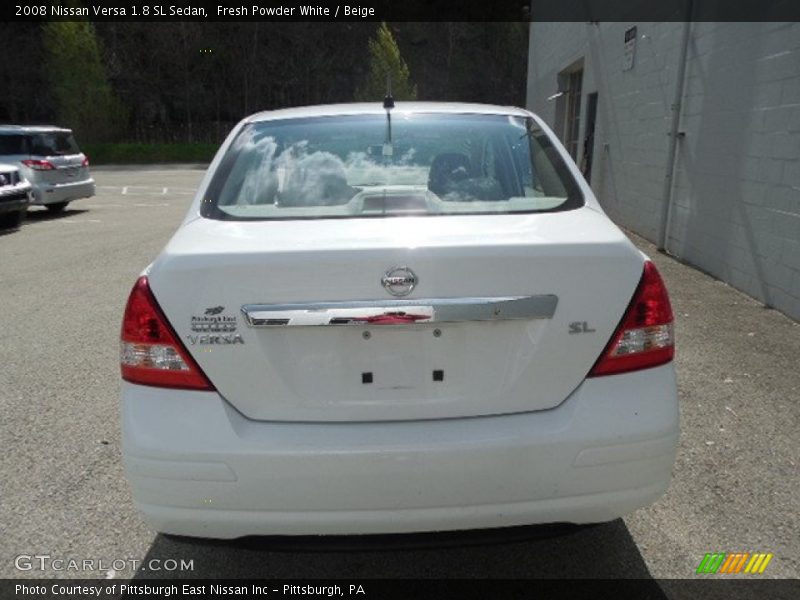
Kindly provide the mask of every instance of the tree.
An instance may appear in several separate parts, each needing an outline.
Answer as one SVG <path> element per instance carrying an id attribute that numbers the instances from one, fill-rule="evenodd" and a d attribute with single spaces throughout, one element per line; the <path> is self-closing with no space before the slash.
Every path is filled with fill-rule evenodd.
<path id="1" fill-rule="evenodd" d="M 95 142 L 109 139 L 125 119 L 123 107 L 112 91 L 107 75 L 100 44 L 97 39 L 93 25 L 87 21 L 54 21 L 43 24 L 43 39 L 45 54 L 45 71 L 51 90 L 59 124 L 74 129 L 83 140 Z"/>
<path id="2" fill-rule="evenodd" d="M 436 22 L 404 23 L 402 29 L 396 32 L 398 43 L 403 49 L 405 57 L 418 85 L 418 98 L 422 100 L 470 102 L 523 106 L 526 98 L 528 43 L 528 23 L 522 22 Z"/>
<path id="3" fill-rule="evenodd" d="M 383 99 L 386 94 L 387 76 L 391 76 L 391 88 L 393 97 L 397 100 L 415 100 L 417 96 L 417 90 L 411 79 L 409 69 L 391 32 L 386 23 L 381 23 L 374 38 L 369 40 L 370 67 L 365 80 L 355 93 L 355 99 L 359 101 L 378 101 Z"/>
<path id="4" fill-rule="evenodd" d="M 0 36 L 4 49 L 0 54 L 0 118 L 0 122 L 23 123 L 33 122 L 41 118 L 42 113 L 46 114 L 50 107 L 48 94 L 40 92 L 47 89 L 42 67 L 43 54 L 40 24 L 32 22 L 7 22 L 0 22 Z"/>

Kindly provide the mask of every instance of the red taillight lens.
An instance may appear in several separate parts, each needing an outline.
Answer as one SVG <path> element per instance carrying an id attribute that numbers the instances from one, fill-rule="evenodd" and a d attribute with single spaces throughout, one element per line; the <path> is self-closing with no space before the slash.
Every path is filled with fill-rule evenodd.
<path id="1" fill-rule="evenodd" d="M 670 362 L 674 355 L 673 314 L 666 288 L 660 275 L 652 262 L 646 261 L 644 267 L 642 278 L 621 322 L 601 356 L 589 374 L 590 377 L 622 373 L 656 366 Z"/>
<path id="2" fill-rule="evenodd" d="M 25 166 L 34 170 L 41 171 L 54 170 L 55 168 L 53 164 L 46 160 L 23 160 L 22 163 Z"/>
<path id="3" fill-rule="evenodd" d="M 90 163 L 89 158 L 88 156 L 85 156 L 82 162 L 82 167 L 88 167 Z"/>
<path id="4" fill-rule="evenodd" d="M 201 390 L 213 390 L 214 388 L 183 346 L 158 305 L 149 287 L 147 276 L 138 279 L 130 294 L 123 319 L 121 335 L 121 355 L 120 359 L 122 376 L 125 380 L 134 383 L 154 386 Z"/>

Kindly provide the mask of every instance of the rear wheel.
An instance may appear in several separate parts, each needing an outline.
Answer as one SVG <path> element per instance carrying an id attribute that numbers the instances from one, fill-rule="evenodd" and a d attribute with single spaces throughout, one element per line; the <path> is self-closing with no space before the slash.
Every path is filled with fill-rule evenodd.
<path id="1" fill-rule="evenodd" d="M 16 228 L 20 226 L 24 217 L 25 211 L 16 211 L 8 214 L 0 215 L 0 228 Z"/>
<path id="2" fill-rule="evenodd" d="M 46 208 L 52 212 L 60 212 L 64 210 L 70 202 L 57 202 L 59 203 L 46 204 Z"/>

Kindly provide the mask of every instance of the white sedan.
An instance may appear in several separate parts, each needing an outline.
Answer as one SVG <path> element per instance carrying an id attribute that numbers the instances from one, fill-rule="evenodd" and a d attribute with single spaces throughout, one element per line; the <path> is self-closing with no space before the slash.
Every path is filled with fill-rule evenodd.
<path id="1" fill-rule="evenodd" d="M 673 353 L 673 317 L 667 292 L 655 267 L 607 217 L 563 147 L 538 116 L 521 109 L 480 105 L 397 102 L 396 106 L 357 104 L 279 110 L 250 116 L 236 126 L 215 157 L 179 230 L 134 285 L 124 315 L 121 340 L 123 455 L 136 506 L 155 530 L 173 534 L 221 538 L 255 535 L 356 534 L 470 529 L 553 522 L 592 523 L 614 519 L 657 500 L 669 484 L 679 433 Z"/>

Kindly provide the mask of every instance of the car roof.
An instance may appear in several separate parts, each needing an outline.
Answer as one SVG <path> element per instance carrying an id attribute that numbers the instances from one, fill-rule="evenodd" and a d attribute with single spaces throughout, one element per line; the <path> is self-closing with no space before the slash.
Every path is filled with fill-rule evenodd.
<path id="1" fill-rule="evenodd" d="M 35 133 L 56 132 L 71 132 L 71 130 L 66 128 L 50 125 L 18 125 L 0 124 L 0 135 L 5 134 Z"/>
<path id="2" fill-rule="evenodd" d="M 320 105 L 280 109 L 260 112 L 245 119 L 249 122 L 259 122 L 272 120 L 317 117 L 373 114 L 386 114 L 382 102 L 372 102 L 370 103 L 353 103 Z M 433 102 L 412 102 L 396 101 L 395 106 L 392 110 L 393 114 L 416 113 L 509 115 L 525 117 L 529 116 L 530 112 L 517 107 L 467 103 Z"/>

